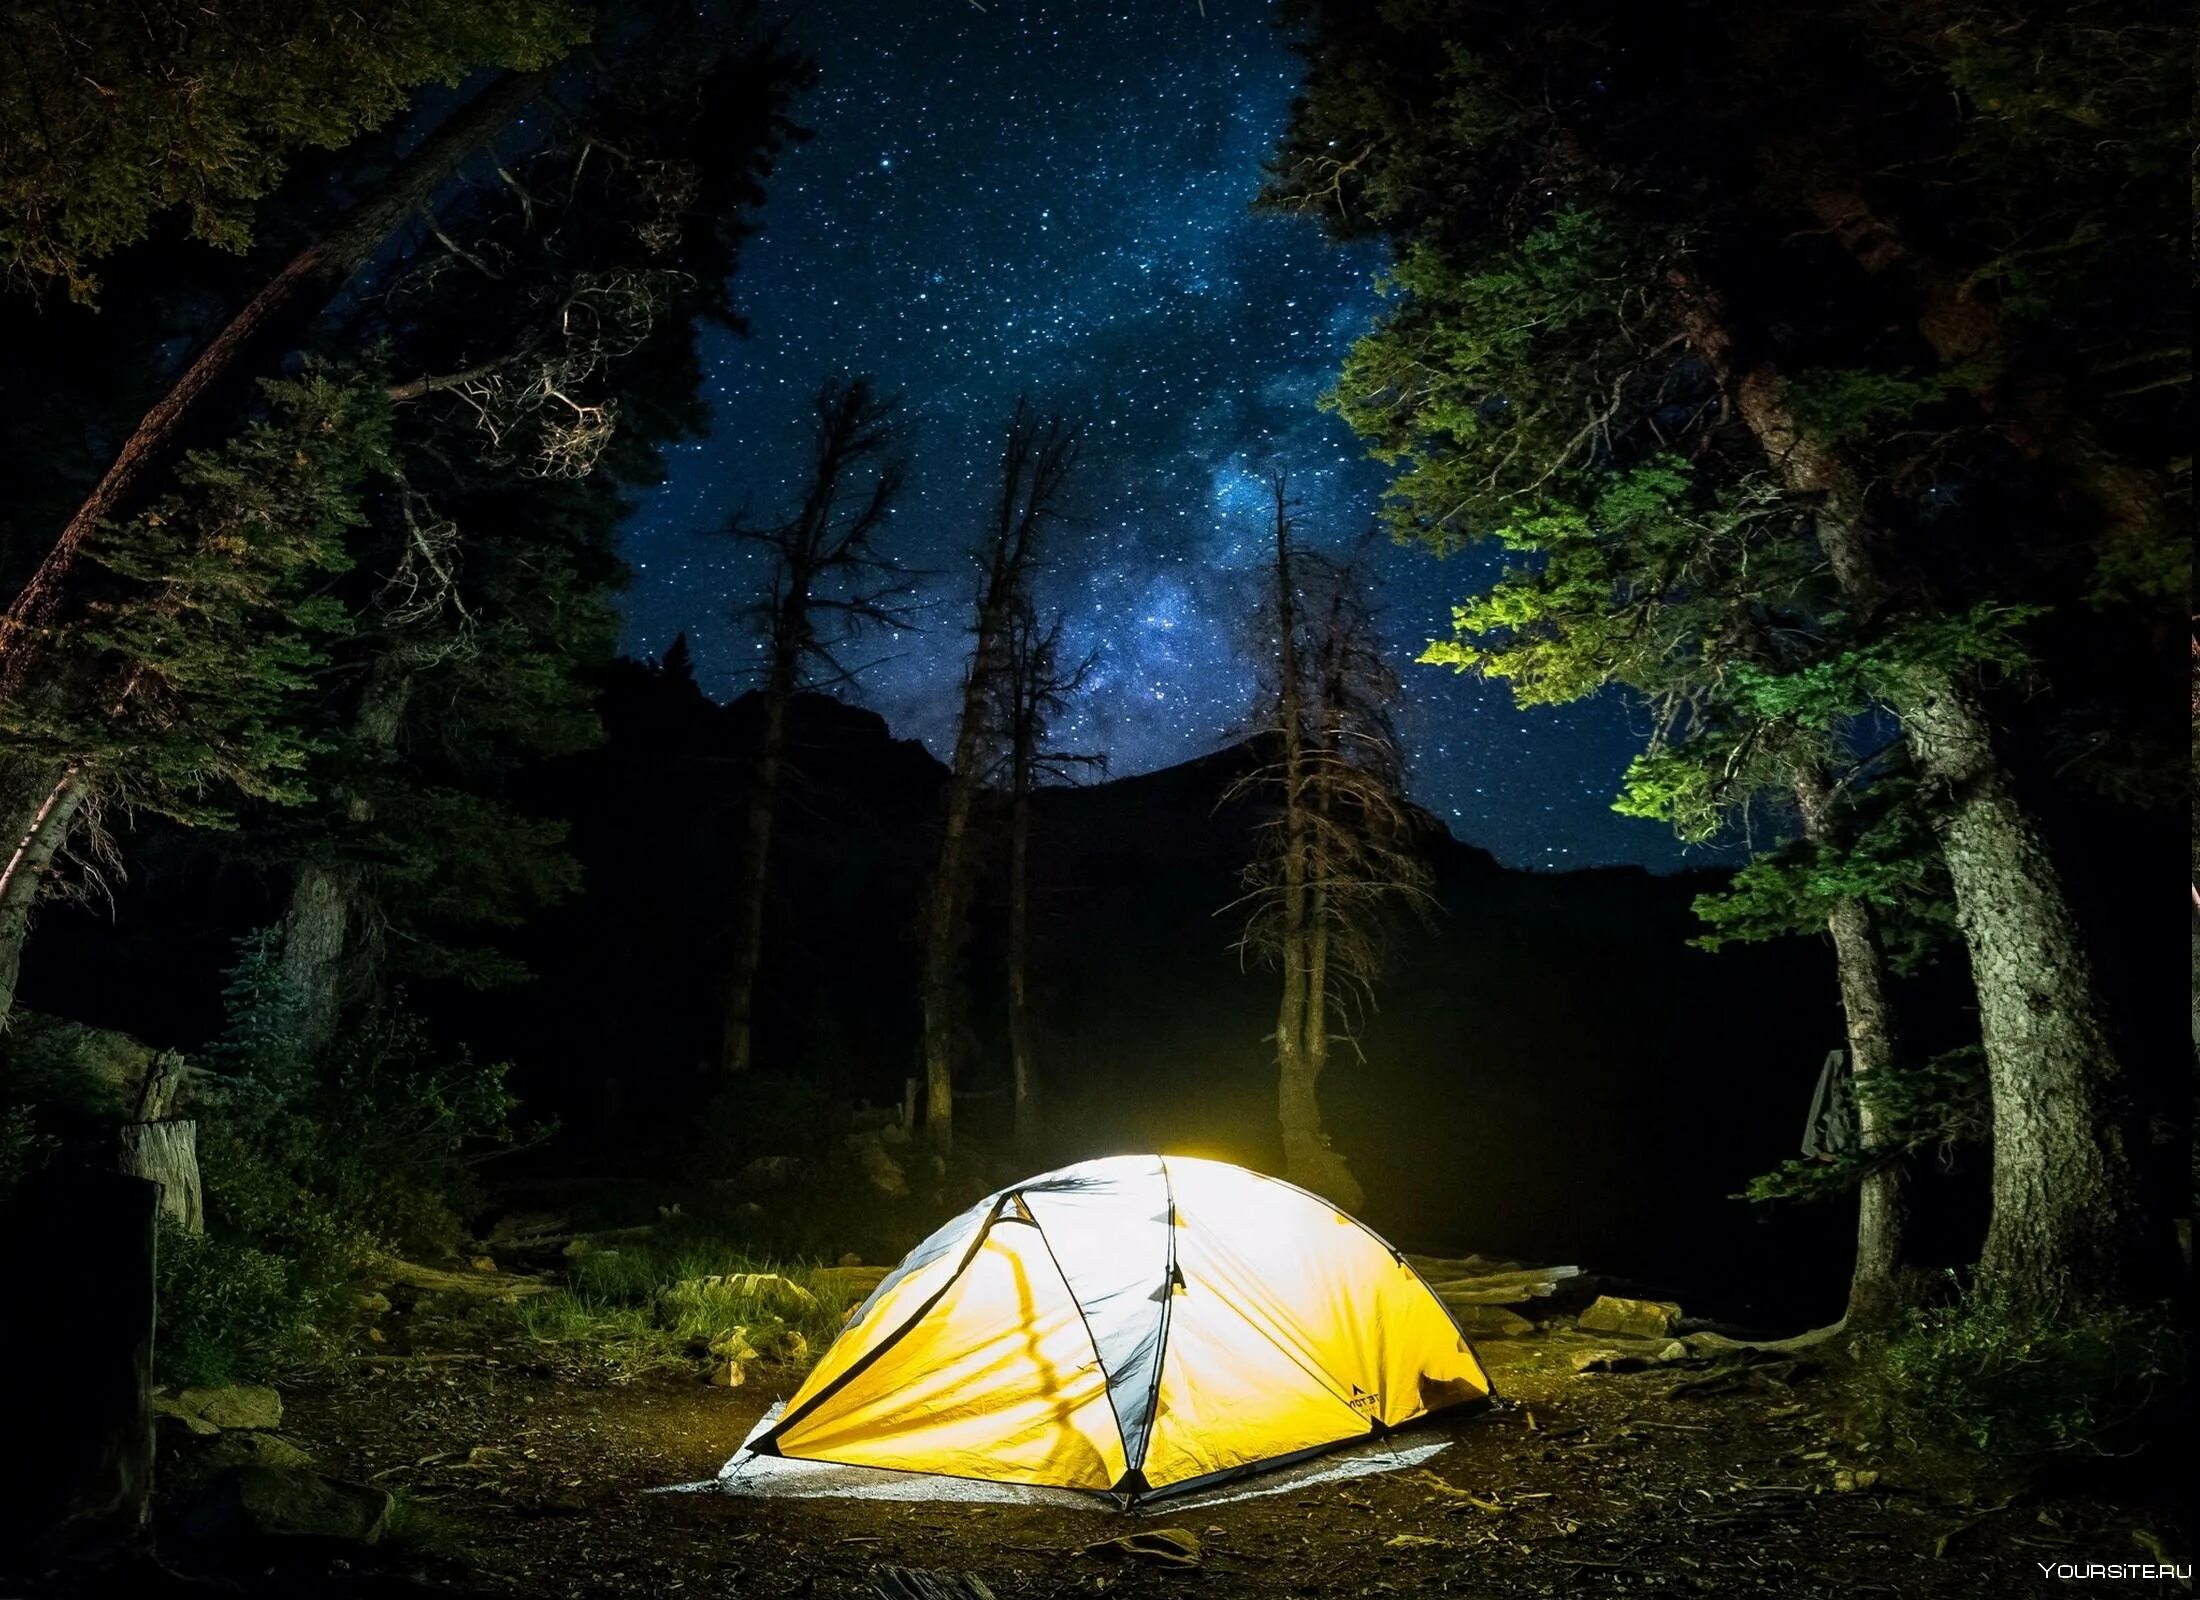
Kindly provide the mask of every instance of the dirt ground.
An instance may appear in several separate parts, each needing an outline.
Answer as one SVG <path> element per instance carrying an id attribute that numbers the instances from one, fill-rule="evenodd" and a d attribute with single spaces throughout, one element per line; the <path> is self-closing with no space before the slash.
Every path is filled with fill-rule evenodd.
<path id="1" fill-rule="evenodd" d="M 1580 1335 L 1540 1335 L 1478 1344 L 1503 1399 L 1493 1410 L 1436 1425 L 1452 1442 L 1426 1466 L 1171 1515 L 971 1505 L 756 1499 L 649 1491 L 713 1477 L 764 1408 L 792 1388 L 797 1374 L 763 1365 L 741 1389 L 710 1388 L 686 1371 L 657 1371 L 623 1382 L 518 1335 L 475 1332 L 462 1347 L 366 1357 L 342 1379 L 289 1390 L 284 1433 L 310 1449 L 324 1469 L 391 1488 L 406 1509 L 399 1535 L 374 1564 L 415 1581 L 524 1596 L 869 1596 L 884 1565 L 979 1576 L 997 1597 L 1194 1596 L 1207 1600 L 1309 1596 L 1795 1595 L 2011 1596 L 2051 1585 L 2041 1563 L 2162 1560 L 2144 1516 L 2082 1495 L 2026 1495 L 1998 1505 L 1908 1483 L 1904 1461 L 1858 1459 L 1832 1440 L 1810 1363 L 1576 1374 Z M 1182 1527 L 1201 1543 L 1197 1568 L 1173 1571 L 1085 1547 L 1139 1528 Z"/>

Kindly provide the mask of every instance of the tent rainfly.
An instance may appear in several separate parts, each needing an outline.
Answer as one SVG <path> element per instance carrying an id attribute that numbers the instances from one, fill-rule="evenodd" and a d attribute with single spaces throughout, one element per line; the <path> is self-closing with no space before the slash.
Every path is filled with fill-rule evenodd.
<path id="1" fill-rule="evenodd" d="M 1212 1160 L 1145 1155 L 1094 1160 L 1031 1179 L 994 1194 L 936 1231 L 877 1286 L 772 1425 L 749 1444 L 756 1454 L 1101 1492 L 1131 1503 L 1367 1439 L 1439 1410 L 1488 1400 L 1491 1384 L 1448 1312 L 1397 1250 L 1322 1199 L 1283 1182 Z"/>

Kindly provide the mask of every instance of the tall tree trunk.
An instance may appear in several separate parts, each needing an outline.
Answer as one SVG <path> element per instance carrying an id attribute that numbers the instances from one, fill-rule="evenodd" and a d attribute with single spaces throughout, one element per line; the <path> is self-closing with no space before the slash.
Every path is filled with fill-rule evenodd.
<path id="1" fill-rule="evenodd" d="M 1867 1163 L 1875 1160 L 1885 1144 L 1885 1130 L 1868 1094 L 1872 1076 L 1892 1064 L 1895 1047 L 1895 1017 L 1887 988 L 1885 962 L 1875 934 L 1870 908 L 1860 899 L 1845 896 L 1828 912 L 1828 931 L 1834 950 L 1856 1099 L 1859 1146 Z M 1856 1253 L 1845 1318 L 1852 1329 L 1887 1325 L 1901 1309 L 1898 1275 L 1902 1258 L 1904 1223 L 1901 1168 L 1894 1160 L 1883 1160 L 1868 1169 L 1860 1182 Z M 1806 840 L 1822 846 L 1839 842 L 1835 798 L 1824 769 L 1811 762 L 1797 768 L 1794 790 Z"/>
<path id="2" fill-rule="evenodd" d="M 1287 1179 L 1327 1194 L 1342 1174 L 1323 1132 L 1317 1089 L 1320 1059 L 1311 1034 L 1318 1025 L 1326 1034 L 1326 1013 L 1315 986 L 1315 921 L 1310 917 L 1308 784 L 1305 747 L 1305 692 L 1297 633 L 1297 597 L 1284 481 L 1275 485 L 1275 534 L 1274 579 L 1277 611 L 1279 692 L 1277 730 L 1281 746 L 1284 842 L 1280 940 L 1282 979 L 1277 1016 L 1278 1114 Z"/>
<path id="3" fill-rule="evenodd" d="M 39 762 L 5 762 L 0 788 L 6 802 L 6 829 L 0 840 L 9 853 L 0 864 L 0 1028 L 4 1028 L 12 1011 L 23 953 L 38 899 L 47 883 L 53 863 L 87 797 L 88 785 L 78 763 L 49 767 Z"/>
<path id="4" fill-rule="evenodd" d="M 357 862 L 341 858 L 307 862 L 298 869 L 284 920 L 280 970 L 293 1002 L 299 1044 L 310 1053 L 323 1049 L 335 1038 L 347 998 L 373 988 L 372 949 L 363 927 L 369 912 L 369 879 Z M 411 695 L 415 674 L 398 649 L 374 660 L 353 723 L 353 741 L 375 764 L 386 765 L 396 758 L 405 707 Z M 372 796 L 356 791 L 342 798 L 346 823 L 358 827 L 373 821 Z"/>
<path id="5" fill-rule="evenodd" d="M 222 329 L 140 422 L 0 620 L 0 702 L 19 691 L 67 588 L 83 544 L 100 523 L 116 514 L 150 468 L 173 446 L 198 403 L 258 355 L 304 324 L 379 252 L 390 235 L 427 202 L 460 162 L 506 127 L 544 88 L 547 72 L 509 75 L 452 114 L 418 148 L 393 168 L 379 189 L 360 201 L 320 238 L 299 251 Z"/>
<path id="6" fill-rule="evenodd" d="M 753 1002 L 762 949 L 764 916 L 769 884 L 769 861 L 778 790 L 784 758 L 786 717 L 793 690 L 795 661 L 777 662 L 766 701 L 763 737 L 747 795 L 744 850 L 738 881 L 733 943 L 725 1000 L 720 1066 L 726 1074 L 745 1074 L 753 1065 Z"/>
<path id="7" fill-rule="evenodd" d="M 1979 1266 L 1983 1286 L 2044 1313 L 2116 1302 L 2141 1281 L 2136 1181 L 2118 1091 L 2120 1075 L 2074 915 L 2035 822 L 2019 801 L 1992 744 L 1987 716 L 1973 689 L 1946 671 L 1918 665 L 1887 691 L 1921 783 L 1933 803 L 1933 824 L 1949 871 L 1978 999 L 1994 1119 L 1992 1216 Z M 1848 464 L 1800 428 L 1770 366 L 1749 371 L 1736 388 L 1740 412 L 1790 490 L 1818 498 L 1817 531 L 1831 569 L 1856 615 L 1883 615 L 1891 597 Z"/>
<path id="8" fill-rule="evenodd" d="M 927 1141 L 943 1154 L 952 1147 L 952 1110 L 956 1017 L 956 960 L 961 944 L 962 901 L 970 834 L 980 781 L 980 753 L 987 721 L 987 687 L 992 675 L 1006 607 L 998 569 L 981 611 L 952 760 L 940 846 L 929 902 L 921 992 L 925 1059 L 925 1130 Z"/>
<path id="9" fill-rule="evenodd" d="M 1028 1150 L 1036 1143 L 1038 1128 L 1033 1031 L 1028 992 L 1029 928 L 1029 894 L 1030 772 L 1019 769 L 1011 819 L 1008 954 L 1008 1017 L 1012 1079 L 1012 1126 L 1014 1143 L 1019 1150 Z"/>

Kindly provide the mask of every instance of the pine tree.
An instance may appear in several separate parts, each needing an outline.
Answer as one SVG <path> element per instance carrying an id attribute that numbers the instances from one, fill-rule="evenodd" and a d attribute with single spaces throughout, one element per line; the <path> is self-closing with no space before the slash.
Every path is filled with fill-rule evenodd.
<path id="1" fill-rule="evenodd" d="M 268 411 L 223 448 L 192 453 L 177 474 L 178 488 L 129 521 L 104 528 L 88 555 L 109 581 L 85 618 L 62 639 L 57 653 L 72 679 L 98 685 L 87 706 L 73 715 L 56 697 L 36 696 L 7 707 L 8 769 L 54 796 L 36 834 L 18 844 L 0 876 L 0 1021 L 9 1009 L 31 913 L 71 823 L 110 801 L 201 829 L 231 827 L 244 801 L 296 807 L 311 796 L 304 777 L 316 746 L 303 724 L 315 675 L 351 621 L 325 585 L 350 566 L 349 537 L 365 518 L 365 500 L 389 473 L 389 408 L 377 374 L 314 368 L 299 379 L 268 383 Z"/>
<path id="2" fill-rule="evenodd" d="M 1598 504 L 1602 481 L 1668 451 L 1719 491 L 1764 481 L 1793 509 L 1831 582 L 1829 651 L 1793 683 L 1801 699 L 1897 718 L 1934 824 L 1973 969 L 1996 1103 L 1995 1216 L 1981 1271 L 1993 1291 L 2043 1309 L 2118 1298 L 2136 1280 L 2139 1238 L 2121 1073 L 2060 875 L 1995 733 L 1992 688 L 2052 640 L 2063 675 L 2083 684 L 2053 709 L 2065 736 L 2145 762 L 2144 744 L 2090 737 L 2128 686 L 2105 673 L 2107 659 L 2153 671 L 2120 631 L 2067 605 L 2073 592 L 2152 615 L 2169 591 L 2167 390 L 2149 377 L 2073 382 L 2070 351 L 2142 375 L 2187 319 L 2182 269 L 2160 241 L 2183 238 L 2182 196 L 2171 192 L 2155 30 L 2098 5 L 2069 20 L 1953 3 L 1895 34 L 1869 6 L 1745 19 L 1718 0 L 1655 17 L 1584 0 L 1538 11 L 1449 4 L 1370 17 L 1347 5 L 1308 4 L 1310 86 L 1276 163 L 1270 201 L 1395 241 L 1394 309 L 1346 361 L 1333 402 L 1397 468 L 1393 527 L 1442 550 L 1558 501 L 1578 513 Z M 2046 107 L 2082 103 L 2129 136 L 2083 148 Z M 2041 523 L 2046 505 L 2086 505 L 2090 545 Z M 2142 215 L 2164 223 L 2136 253 L 2108 241 Z M 1924 148 L 1945 164 L 1931 185 L 1915 181 Z"/>
<path id="3" fill-rule="evenodd" d="M 1415 818 L 1403 795 L 1403 760 L 1393 720 L 1403 689 L 1378 640 L 1361 570 L 1301 548 L 1294 539 L 1286 476 L 1273 478 L 1274 552 L 1264 617 L 1272 648 L 1270 681 L 1257 726 L 1274 755 L 1231 787 L 1229 800 L 1259 799 L 1267 813 L 1256 829 L 1256 855 L 1246 870 L 1240 952 L 1277 968 L 1282 978 L 1275 1033 L 1279 1116 L 1287 1177 L 1350 1210 L 1359 1207 L 1363 1193 L 1324 1130 L 1318 1095 L 1331 1044 L 1340 1038 L 1357 1049 L 1357 1019 L 1370 1005 L 1387 956 L 1387 925 L 1394 907 L 1421 911 L 1431 903 L 1430 876 L 1417 848 Z"/>
<path id="4" fill-rule="evenodd" d="M 972 830 L 983 785 L 994 764 L 1010 630 L 1048 526 L 1061 514 L 1063 492 L 1080 450 L 1076 432 L 1062 417 L 1043 417 L 1020 400 L 1007 429 L 1001 461 L 999 495 L 976 556 L 979 572 L 971 639 L 941 824 L 941 836 L 927 902 L 921 989 L 925 1070 L 924 1121 L 927 1141 L 942 1153 L 952 1147 L 953 1095 L 959 963 L 974 856 Z"/>

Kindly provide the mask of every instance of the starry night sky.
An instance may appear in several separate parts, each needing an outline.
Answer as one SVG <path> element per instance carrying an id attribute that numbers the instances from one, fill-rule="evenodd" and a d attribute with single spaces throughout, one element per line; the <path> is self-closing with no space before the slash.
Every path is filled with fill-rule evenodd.
<path id="1" fill-rule="evenodd" d="M 1066 656 L 1101 655 L 1061 746 L 1107 752 L 1118 776 L 1208 753 L 1243 732 L 1254 691 L 1244 627 L 1270 537 L 1265 476 L 1278 465 L 1291 472 L 1301 539 L 1341 545 L 1365 532 L 1385 479 L 1342 424 L 1315 407 L 1345 348 L 1373 317 L 1380 247 L 1336 248 L 1311 223 L 1248 210 L 1297 82 L 1297 62 L 1256 1 L 1162 0 L 819 0 L 796 13 L 794 35 L 820 62 L 823 82 L 797 109 L 816 137 L 782 162 L 734 288 L 752 334 L 703 336 L 716 423 L 709 437 L 677 448 L 627 528 L 629 650 L 655 656 L 686 630 L 705 689 L 726 698 L 750 686 L 758 648 L 731 619 L 763 577 L 741 546 L 709 532 L 735 511 L 778 515 L 806 464 L 811 394 L 828 372 L 867 372 L 903 400 L 915 470 L 884 546 L 930 576 L 918 591 L 923 631 L 871 639 L 849 658 L 879 661 L 851 695 L 941 753 L 949 742 L 974 573 L 967 556 L 996 479 L 1000 432 L 1019 393 L 1083 422 L 1086 451 L 1039 590 L 1042 608 L 1066 611 Z M 1665 829 L 1608 810 L 1643 719 L 1618 699 L 1558 710 L 1518 711 L 1504 690 L 1409 662 L 1491 564 L 1383 546 L 1375 556 L 1383 615 L 1406 676 L 1413 793 L 1463 838 L 1520 867 L 1682 863 Z"/>

